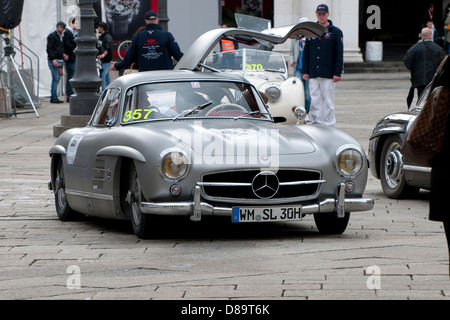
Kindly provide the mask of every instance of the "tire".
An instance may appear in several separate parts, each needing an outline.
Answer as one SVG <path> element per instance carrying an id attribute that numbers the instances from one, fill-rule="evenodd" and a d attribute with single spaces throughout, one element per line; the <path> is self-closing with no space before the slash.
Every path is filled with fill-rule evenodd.
<path id="1" fill-rule="evenodd" d="M 56 211 L 58 216 L 61 221 L 73 221 L 78 220 L 83 216 L 77 212 L 72 210 L 72 209 L 67 201 L 66 193 L 65 188 L 65 175 L 62 160 L 60 157 L 57 161 L 55 175 L 55 180 L 53 181 L 54 189 L 55 203 Z"/>
<path id="2" fill-rule="evenodd" d="M 348 225 L 350 217 L 350 212 L 346 212 L 344 217 L 342 218 L 337 217 L 336 213 L 332 212 L 334 213 L 314 214 L 314 218 L 316 226 L 321 234 L 340 234 L 344 233 Z"/>
<path id="3" fill-rule="evenodd" d="M 128 205 L 132 227 L 135 235 L 142 239 L 150 238 L 151 232 L 152 223 L 155 217 L 141 212 L 140 207 L 141 202 L 145 201 L 144 195 L 142 193 L 139 178 L 134 162 L 132 162 L 129 171 L 129 179 L 128 190 L 125 201 Z"/>
<path id="4" fill-rule="evenodd" d="M 380 175 L 381 185 L 384 193 L 388 198 L 397 199 L 411 197 L 418 194 L 419 188 L 408 185 L 406 181 L 402 167 L 403 167 L 403 157 L 401 153 L 401 139 L 397 136 L 389 136 L 383 145 L 380 161 Z"/>
<path id="5" fill-rule="evenodd" d="M 125 56 L 126 53 L 131 45 L 131 41 L 130 40 L 126 40 L 122 42 L 121 42 L 118 47 L 117 52 L 119 56 L 120 59 L 123 60 Z"/>

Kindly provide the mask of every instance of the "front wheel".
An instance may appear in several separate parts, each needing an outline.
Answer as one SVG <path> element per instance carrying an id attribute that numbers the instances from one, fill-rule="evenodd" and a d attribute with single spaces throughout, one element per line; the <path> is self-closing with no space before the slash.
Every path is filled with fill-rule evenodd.
<path id="1" fill-rule="evenodd" d="M 140 208 L 141 202 L 145 201 L 144 195 L 142 194 L 140 182 L 138 174 L 133 162 L 130 168 L 129 181 L 129 188 L 126 197 L 125 201 L 128 203 L 131 221 L 133 230 L 136 236 L 143 239 L 148 238 L 151 234 L 150 230 L 152 223 L 153 219 L 152 215 L 143 214 Z"/>
<path id="2" fill-rule="evenodd" d="M 419 191 L 419 188 L 408 185 L 405 178 L 403 168 L 403 157 L 401 153 L 401 139 L 397 136 L 389 136 L 383 145 L 380 162 L 380 178 L 383 191 L 386 196 L 392 199 L 398 199 L 413 196 Z"/>
<path id="3" fill-rule="evenodd" d="M 316 226 L 321 234 L 343 234 L 346 229 L 348 225 L 350 216 L 350 212 L 346 212 L 344 218 L 339 218 L 335 212 L 331 213 L 314 214 L 314 218 Z"/>

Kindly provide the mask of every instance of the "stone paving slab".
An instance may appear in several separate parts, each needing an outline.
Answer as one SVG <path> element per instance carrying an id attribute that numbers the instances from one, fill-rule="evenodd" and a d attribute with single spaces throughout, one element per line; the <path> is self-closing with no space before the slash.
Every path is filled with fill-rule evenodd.
<path id="1" fill-rule="evenodd" d="M 0 119 L 0 299 L 34 299 L 104 300 L 131 299 L 178 300 L 182 301 L 203 300 L 450 300 L 448 253 L 442 225 L 428 220 L 428 191 L 422 191 L 417 199 L 399 200 L 387 199 L 382 192 L 379 181 L 369 176 L 366 195 L 375 199 L 375 208 L 370 212 L 352 214 L 346 233 L 338 236 L 325 236 L 318 234 L 312 216 L 299 223 L 234 226 L 228 220 L 214 219 L 195 224 L 182 219 L 162 225 L 154 240 L 140 240 L 133 235 L 129 223 L 90 218 L 75 222 L 61 222 L 56 217 L 53 194 L 47 189 L 50 163 L 48 151 L 54 142 L 53 126 L 59 124 L 61 116 L 68 113 L 68 104 L 52 105 L 42 98 L 38 111 L 41 117 L 36 118 L 34 114 L 19 114 L 15 117 Z M 336 99 L 337 126 L 354 135 L 367 151 L 369 136 L 378 119 L 387 114 L 406 109 L 405 99 L 410 86 L 407 79 L 341 81 L 337 86 Z M 368 286 L 373 266 L 379 269 L 379 286 L 373 289 Z M 70 280 L 79 275 L 79 287 L 70 289 Z M 79 274 L 69 270 L 74 267 L 79 268 Z"/>

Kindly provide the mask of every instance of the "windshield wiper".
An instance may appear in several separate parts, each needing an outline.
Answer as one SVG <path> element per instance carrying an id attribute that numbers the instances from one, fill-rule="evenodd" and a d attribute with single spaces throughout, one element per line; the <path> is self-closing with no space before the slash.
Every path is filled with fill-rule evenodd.
<path id="1" fill-rule="evenodd" d="M 253 112 L 248 112 L 233 118 L 233 120 L 241 119 L 239 118 L 244 117 L 250 115 L 256 114 L 258 113 L 262 115 L 266 115 L 269 113 L 264 113 L 260 111 L 251 111 Z"/>
<path id="2" fill-rule="evenodd" d="M 280 73 L 284 73 L 285 71 L 283 70 L 270 68 L 266 68 L 265 70 L 264 68 L 264 71 L 273 72 Z"/>
<path id="3" fill-rule="evenodd" d="M 172 119 L 174 121 L 178 119 L 180 117 L 185 117 L 194 113 L 202 110 L 213 103 L 211 102 L 213 101 L 209 101 L 205 103 L 204 104 L 192 107 L 184 111 L 176 116 Z"/>

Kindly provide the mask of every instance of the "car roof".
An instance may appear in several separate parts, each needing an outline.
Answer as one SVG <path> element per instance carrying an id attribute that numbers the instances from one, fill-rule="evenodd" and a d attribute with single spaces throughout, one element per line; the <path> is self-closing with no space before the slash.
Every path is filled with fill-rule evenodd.
<path id="1" fill-rule="evenodd" d="M 148 71 L 130 74 L 119 77 L 112 82 L 111 82 L 110 86 L 127 87 L 133 86 L 139 84 L 153 82 L 187 81 L 236 81 L 249 83 L 246 79 L 241 76 L 234 74 L 203 72 L 196 72 L 185 70 L 165 70 L 161 71 Z"/>

